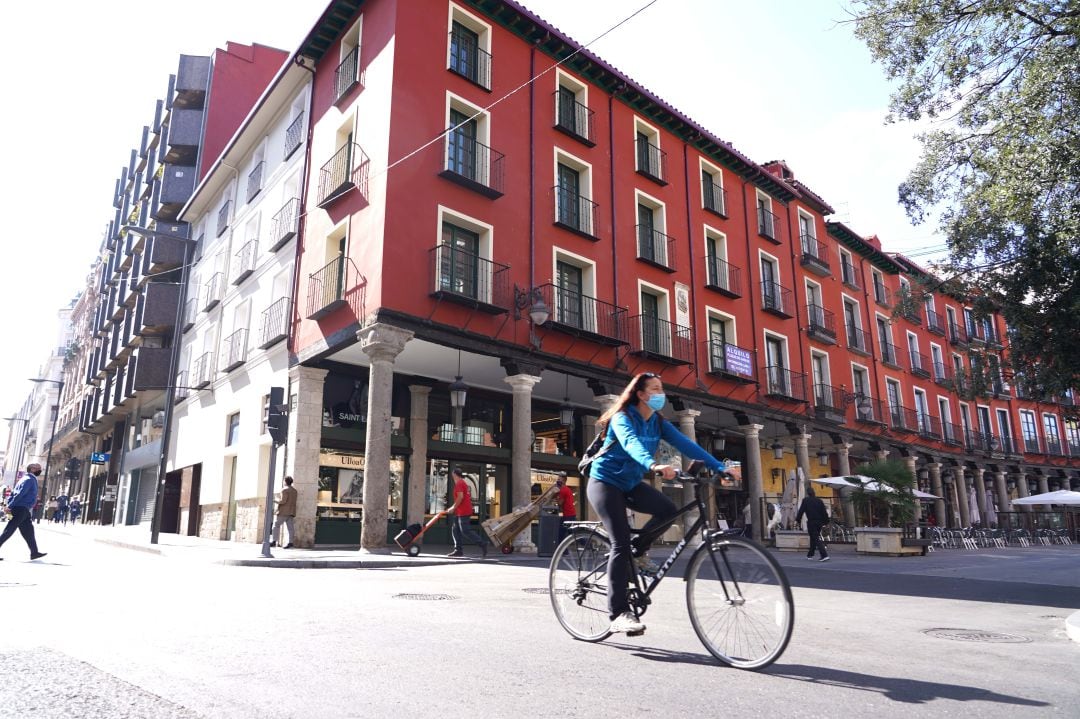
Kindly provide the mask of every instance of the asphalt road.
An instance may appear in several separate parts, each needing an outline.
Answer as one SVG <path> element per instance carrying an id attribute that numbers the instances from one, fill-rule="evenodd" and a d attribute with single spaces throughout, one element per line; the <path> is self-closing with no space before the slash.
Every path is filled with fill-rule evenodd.
<path id="1" fill-rule="evenodd" d="M 49 556 L 40 562 L 25 562 L 20 538 L 3 548 L 0 566 L 0 661 L 5 670 L 0 717 L 410 717 L 612 717 L 714 715 L 809 717 L 906 717 L 913 716 L 1080 717 L 1080 645 L 1066 638 L 1062 619 L 1080 606 L 1080 548 L 1050 548 L 1026 554 L 1003 552 L 987 558 L 957 554 L 882 563 L 834 551 L 835 560 L 823 566 L 794 554 L 780 556 L 795 586 L 796 628 L 790 647 L 777 663 L 759 674 L 720 667 L 698 642 L 687 620 L 682 583 L 673 577 L 661 584 L 642 637 L 589 644 L 574 641 L 556 624 L 545 592 L 546 572 L 541 563 L 464 562 L 441 566 L 376 569 L 288 569 L 223 566 L 110 547 L 81 537 L 42 532 Z"/>

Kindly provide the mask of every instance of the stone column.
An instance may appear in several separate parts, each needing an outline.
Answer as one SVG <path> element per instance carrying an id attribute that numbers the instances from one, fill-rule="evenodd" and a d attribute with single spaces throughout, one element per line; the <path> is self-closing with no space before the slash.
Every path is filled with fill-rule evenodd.
<path id="1" fill-rule="evenodd" d="M 1017 488 L 1020 498 L 1025 498 L 1030 496 L 1030 491 L 1028 485 L 1028 479 L 1025 473 L 1022 472 L 1017 475 Z M 1033 506 L 1024 504 L 1020 506 L 1022 511 L 1026 513 L 1033 513 Z"/>
<path id="2" fill-rule="evenodd" d="M 956 488 L 960 517 L 961 526 L 965 528 L 971 526 L 968 496 L 967 482 L 964 470 L 958 467 L 954 474 L 954 480 Z"/>
<path id="3" fill-rule="evenodd" d="M 804 479 L 804 483 L 803 492 L 809 487 L 809 482 L 812 476 L 809 459 L 808 443 L 813 435 L 803 433 L 801 434 L 793 435 L 795 453 L 797 461 L 797 465 L 801 468 Z"/>
<path id="4" fill-rule="evenodd" d="M 916 457 L 909 455 L 903 458 L 903 461 L 915 481 L 915 486 L 917 489 L 918 483 L 918 476 L 916 466 Z M 921 501 L 916 498 L 915 503 L 915 509 L 914 518 L 917 523 L 922 518 L 922 512 Z"/>
<path id="5" fill-rule="evenodd" d="M 531 483 L 531 463 L 532 445 L 531 422 L 531 407 L 532 389 L 541 379 L 539 375 L 517 374 L 503 378 L 511 386 L 513 394 L 513 425 L 511 483 L 511 496 L 513 506 L 522 506 L 529 503 Z M 514 550 L 521 553 L 536 553 L 537 548 L 531 539 L 531 531 L 527 530 L 520 533 L 513 541 Z"/>
<path id="6" fill-rule="evenodd" d="M 425 385 L 410 385 L 410 440 L 411 450 L 408 480 L 408 498 L 405 517 L 405 526 L 414 523 L 424 523 L 427 469 L 427 447 L 429 438 L 428 419 L 428 396 L 432 388 Z"/>
<path id="7" fill-rule="evenodd" d="M 759 434 L 765 425 L 755 424 L 746 424 L 739 427 L 745 437 L 746 455 L 746 466 L 742 467 L 744 480 L 747 488 L 751 505 L 751 520 L 755 539 L 764 540 L 766 517 L 763 513 L 763 487 L 762 466 Z"/>
<path id="8" fill-rule="evenodd" d="M 1038 487 L 1038 493 L 1043 494 L 1049 492 L 1048 480 L 1045 475 L 1038 475 L 1037 479 Z M 1051 511 L 1052 507 L 1051 505 L 1039 505 L 1042 509 L 1042 511 Z"/>
<path id="9" fill-rule="evenodd" d="M 840 493 L 845 524 L 849 527 L 854 527 L 856 522 L 855 511 L 850 488 L 841 488 Z M 847 476 L 852 474 L 850 463 L 850 450 L 853 445 L 849 443 L 843 442 L 834 446 L 838 459 L 838 466 L 841 475 Z"/>
<path id="10" fill-rule="evenodd" d="M 680 432 L 689 437 L 692 441 L 696 441 L 695 425 L 697 417 L 701 415 L 701 411 L 697 409 L 687 408 L 675 412 Z M 694 486 L 688 483 L 683 486 L 682 492 L 683 504 L 694 501 Z M 697 511 L 693 510 L 683 517 L 684 529 L 693 525 L 697 515 Z M 686 470 L 692 459 L 684 455 L 682 459 L 682 469 Z"/>
<path id="11" fill-rule="evenodd" d="M 932 462 L 927 464 L 928 471 L 931 485 L 931 493 L 940 498 L 934 500 L 935 512 L 935 516 L 939 527 L 943 528 L 947 527 L 946 496 L 941 478 L 941 464 L 937 462 Z"/>
<path id="12" fill-rule="evenodd" d="M 286 400 L 289 408 L 289 416 L 285 474 L 294 478 L 293 486 L 297 491 L 297 512 L 294 522 L 296 537 L 293 541 L 296 546 L 311 548 L 314 544 L 317 509 L 323 405 L 323 389 L 327 370 L 297 365 L 289 369 L 290 395 Z"/>
<path id="13" fill-rule="evenodd" d="M 361 329 L 358 333 L 360 348 L 370 359 L 363 495 L 363 505 L 360 543 L 362 552 L 375 553 L 388 553 L 387 532 L 391 438 L 391 403 L 394 371 L 393 366 L 394 360 L 413 336 L 412 332 L 388 324 L 378 323 Z"/>
<path id="14" fill-rule="evenodd" d="M 976 467 L 972 471 L 976 497 L 976 505 L 979 513 L 981 525 L 986 526 L 986 512 L 987 510 L 985 481 L 982 468 Z"/>
<path id="15" fill-rule="evenodd" d="M 584 521 L 592 521 L 592 510 L 587 498 L 588 476 L 581 476 L 579 487 L 579 503 L 580 507 L 579 516 L 579 520 Z M 595 437 L 597 432 L 597 417 L 590 415 L 584 415 L 582 418 L 582 429 L 583 435 L 582 452 L 590 444 Z"/>
<path id="16" fill-rule="evenodd" d="M 1008 512 L 1012 511 L 1011 502 L 1008 493 L 1005 473 L 1001 471 L 997 471 L 993 473 L 995 490 L 998 498 L 999 512 Z"/>
<path id="17" fill-rule="evenodd" d="M 873 455 L 877 461 L 883 461 L 887 460 L 890 450 L 886 449 L 881 449 L 873 451 Z"/>

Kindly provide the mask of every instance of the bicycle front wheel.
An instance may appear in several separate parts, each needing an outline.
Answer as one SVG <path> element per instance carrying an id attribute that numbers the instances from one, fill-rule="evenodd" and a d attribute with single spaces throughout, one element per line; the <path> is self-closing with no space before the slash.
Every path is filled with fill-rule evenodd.
<path id="1" fill-rule="evenodd" d="M 611 543 L 607 537 L 595 531 L 578 531 L 567 536 L 554 552 L 549 569 L 549 591 L 553 609 L 559 622 L 566 631 L 577 639 L 594 642 L 608 638 L 610 622 L 607 598 L 607 566 Z"/>
<path id="2" fill-rule="evenodd" d="M 758 669 L 768 666 L 782 654 L 791 637 L 794 621 L 794 607 L 790 586 L 777 561 L 757 544 L 735 538 L 718 538 L 701 546 L 692 557 L 687 572 L 687 606 L 692 625 L 698 637 L 711 654 L 725 664 L 741 669 Z"/>

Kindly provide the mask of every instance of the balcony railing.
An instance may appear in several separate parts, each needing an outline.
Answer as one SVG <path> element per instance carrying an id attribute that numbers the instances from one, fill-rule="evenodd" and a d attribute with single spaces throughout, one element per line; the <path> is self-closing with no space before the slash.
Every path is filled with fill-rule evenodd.
<path id="1" fill-rule="evenodd" d="M 252 274 L 257 264 L 258 250 L 258 243 L 257 239 L 251 239 L 241 247 L 239 251 L 235 253 L 233 260 L 231 271 L 233 285 L 237 285 Z"/>
<path id="2" fill-rule="evenodd" d="M 676 268 L 675 261 L 675 239 L 663 233 L 649 225 L 639 224 L 636 228 L 638 243 L 638 251 L 637 258 L 665 270 L 673 272 Z"/>
<path id="3" fill-rule="evenodd" d="M 751 350 L 714 338 L 706 341 L 706 350 L 709 360 L 709 373 L 718 375 L 744 383 L 751 383 L 756 381 L 756 371 L 755 352 Z"/>
<path id="4" fill-rule="evenodd" d="M 668 155 L 658 147 L 643 139 L 638 138 L 636 145 L 637 172 L 642 175 L 658 183 L 666 185 L 667 181 L 666 159 Z"/>
<path id="5" fill-rule="evenodd" d="M 192 388 L 200 389 L 209 385 L 213 378 L 213 354 L 210 352 L 206 352 L 195 359 L 191 375 Z"/>
<path id="6" fill-rule="evenodd" d="M 265 165 L 265 161 L 260 161 L 252 170 L 249 174 L 247 180 L 247 192 L 246 196 L 247 202 L 250 202 L 258 195 L 262 188 L 263 174 Z"/>
<path id="7" fill-rule="evenodd" d="M 942 431 L 942 424 L 940 419 L 928 414 L 920 414 L 918 418 L 918 431 L 921 436 L 932 439 L 943 440 Z"/>
<path id="8" fill-rule="evenodd" d="M 868 355 L 870 354 L 869 335 L 864 331 L 852 325 L 846 326 L 847 342 L 847 348 L 859 353 Z"/>
<path id="9" fill-rule="evenodd" d="M 1046 454 L 1052 456 L 1064 456 L 1064 450 L 1061 441 L 1056 439 L 1046 439 Z"/>
<path id="10" fill-rule="evenodd" d="M 726 197 L 726 190 L 721 186 L 715 183 L 706 182 L 703 188 L 703 205 L 705 209 L 725 218 L 728 217 Z"/>
<path id="11" fill-rule="evenodd" d="M 931 364 L 929 359 L 926 355 L 913 350 L 909 350 L 910 369 L 911 373 L 917 376 L 929 379 L 930 375 Z"/>
<path id="12" fill-rule="evenodd" d="M 911 432 L 915 432 L 919 429 L 918 413 L 913 409 L 898 405 L 891 405 L 889 408 L 889 424 L 890 428 L 898 431 Z"/>
<path id="13" fill-rule="evenodd" d="M 952 368 L 943 362 L 934 362 L 934 381 L 939 385 L 948 387 L 953 385 L 954 375 Z"/>
<path id="14" fill-rule="evenodd" d="M 509 266 L 494 262 L 471 252 L 446 244 L 440 244 L 429 250 L 431 278 L 431 296 L 472 307 L 490 314 L 499 314 L 509 311 L 512 301 L 509 279 Z"/>
<path id="15" fill-rule="evenodd" d="M 193 326 L 197 318 L 199 310 L 197 298 L 192 297 L 187 299 L 185 305 L 182 316 L 181 331 L 185 332 Z"/>
<path id="16" fill-rule="evenodd" d="M 856 420 L 866 423 L 879 424 L 884 424 L 885 411 L 882 401 L 865 395 L 856 395 L 853 399 Z"/>
<path id="17" fill-rule="evenodd" d="M 808 334 L 811 338 L 831 344 L 836 344 L 836 331 L 835 314 L 816 304 L 808 304 Z"/>
<path id="18" fill-rule="evenodd" d="M 333 259 L 324 266 L 309 276 L 308 285 L 308 294 L 307 315 L 308 319 L 318 319 L 347 304 L 345 300 L 347 261 L 344 256 L 340 255 Z"/>
<path id="19" fill-rule="evenodd" d="M 765 395 L 772 397 L 803 402 L 807 402 L 806 381 L 807 374 L 794 372 L 781 366 L 769 365 L 763 368 L 766 380 Z"/>
<path id="20" fill-rule="evenodd" d="M 219 210 L 218 214 L 216 232 L 217 237 L 221 236 L 229 226 L 231 201 L 227 200 Z"/>
<path id="21" fill-rule="evenodd" d="M 320 169 L 320 173 L 317 204 L 322 207 L 353 189 L 357 189 L 361 197 L 367 198 L 368 192 L 369 159 L 357 143 L 346 142 L 335 153 Z"/>
<path id="22" fill-rule="evenodd" d="M 902 369 L 900 355 L 896 346 L 888 342 L 880 341 L 881 349 L 881 359 L 882 363 L 895 369 Z"/>
<path id="23" fill-rule="evenodd" d="M 1040 439 L 1036 436 L 1027 435 L 1025 434 L 1023 438 L 1024 453 L 1043 454 L 1044 450 Z"/>
<path id="24" fill-rule="evenodd" d="M 953 322 L 949 322 L 949 340 L 952 344 L 963 347 L 969 345 L 969 340 L 967 332 L 963 326 Z"/>
<path id="25" fill-rule="evenodd" d="M 830 419 L 829 415 L 833 415 L 836 421 L 843 421 L 843 417 L 845 405 L 845 392 L 839 388 L 826 384 L 814 384 L 814 408 L 819 417 L 825 419 Z"/>
<path id="26" fill-rule="evenodd" d="M 450 34 L 450 61 L 448 69 L 487 90 L 491 90 L 491 75 L 492 55 L 477 46 L 475 36 L 455 29 Z"/>
<path id="27" fill-rule="evenodd" d="M 446 135 L 444 165 L 440 176 L 492 199 L 500 197 L 503 193 L 503 169 L 504 155 L 496 150 L 464 134 L 458 130 L 452 130 Z"/>
<path id="28" fill-rule="evenodd" d="M 212 275 L 204 285 L 204 292 L 203 311 L 209 311 L 219 304 L 223 296 L 225 285 L 225 277 L 223 272 L 217 272 Z"/>
<path id="29" fill-rule="evenodd" d="M 545 326 L 564 333 L 582 337 L 603 344 L 615 346 L 628 343 L 627 316 L 626 309 L 577 292 L 549 283 L 535 288 L 543 302 L 550 310 L 549 320 Z"/>
<path id="30" fill-rule="evenodd" d="M 779 224 L 776 216 L 772 212 L 760 206 L 757 210 L 758 229 L 759 235 L 775 243 L 780 244 L 779 228 Z"/>
<path id="31" fill-rule="evenodd" d="M 176 375 L 175 382 L 175 388 L 174 401 L 177 402 L 187 398 L 190 394 L 189 373 L 187 370 L 182 370 Z"/>
<path id="32" fill-rule="evenodd" d="M 628 318 L 631 352 L 674 364 L 690 364 L 694 361 L 691 329 L 668 321 L 647 315 L 638 315 Z"/>
<path id="33" fill-rule="evenodd" d="M 247 328 L 242 328 L 237 330 L 224 340 L 224 345 L 222 349 L 222 372 L 228 372 L 242 365 L 247 360 Z"/>
<path id="34" fill-rule="evenodd" d="M 942 424 L 942 438 L 945 443 L 954 446 L 961 446 L 963 443 L 963 431 L 961 426 L 951 422 L 945 421 Z"/>
<path id="35" fill-rule="evenodd" d="M 592 239 L 596 239 L 596 220 L 598 204 L 569 188 L 561 186 L 555 186 L 553 190 L 555 198 L 555 224 Z"/>
<path id="36" fill-rule="evenodd" d="M 718 291 L 727 296 L 734 298 L 741 297 L 741 270 L 718 257 L 707 255 L 705 259 L 707 271 L 706 287 Z"/>
<path id="37" fill-rule="evenodd" d="M 354 87 L 361 84 L 361 75 L 359 71 L 359 47 L 355 47 L 348 53 L 335 70 L 335 102 L 339 101 Z"/>
<path id="38" fill-rule="evenodd" d="M 557 91 L 553 94 L 555 107 L 555 127 L 561 131 L 590 146 L 595 145 L 593 130 L 593 119 L 595 113 L 585 105 L 577 101 L 566 98 L 563 93 Z"/>
<path id="39" fill-rule="evenodd" d="M 874 283 L 874 298 L 878 305 L 888 308 L 892 306 L 891 292 L 883 285 L 876 281 Z"/>
<path id="40" fill-rule="evenodd" d="M 284 149 L 284 159 L 288 159 L 303 143 L 304 119 L 304 113 L 300 111 L 287 128 Z"/>
<path id="41" fill-rule="evenodd" d="M 818 241 L 813 235 L 803 234 L 800 236 L 801 254 L 801 265 L 820 275 L 831 275 L 831 270 L 825 243 Z"/>
<path id="42" fill-rule="evenodd" d="M 272 220 L 269 251 L 275 252 L 296 235 L 298 229 L 300 199 L 295 197 L 288 200 L 282 208 L 273 216 Z"/>
<path id="43" fill-rule="evenodd" d="M 793 316 L 794 306 L 792 298 L 793 294 L 791 290 L 784 287 L 778 283 L 766 281 L 762 281 L 761 285 L 763 310 L 782 317 L 789 318 Z"/>
<path id="44" fill-rule="evenodd" d="M 927 330 L 933 333 L 941 336 L 945 336 L 945 326 L 941 314 L 926 307 L 927 323 Z"/>
<path id="45" fill-rule="evenodd" d="M 843 284 L 853 289 L 860 290 L 861 284 L 855 266 L 850 262 L 845 259 L 841 259 L 841 275 Z"/>
<path id="46" fill-rule="evenodd" d="M 1080 457 L 1080 439 L 1069 438 L 1067 443 L 1069 455 L 1071 457 Z"/>
<path id="47" fill-rule="evenodd" d="M 259 348 L 264 349 L 288 337 L 289 324 L 291 320 L 291 299 L 284 297 L 274 302 L 264 311 L 259 338 Z"/>

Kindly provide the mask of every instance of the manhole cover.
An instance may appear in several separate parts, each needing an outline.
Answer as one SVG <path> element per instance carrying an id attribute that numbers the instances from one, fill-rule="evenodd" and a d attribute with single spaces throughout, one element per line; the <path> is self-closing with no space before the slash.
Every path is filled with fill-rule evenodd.
<path id="1" fill-rule="evenodd" d="M 458 597 L 449 594 L 433 593 L 400 593 L 392 596 L 394 598 L 399 599 L 428 601 L 451 600 L 458 599 Z"/>
<path id="2" fill-rule="evenodd" d="M 928 635 L 933 637 L 957 641 L 991 643 L 1027 643 L 1031 641 L 1028 637 L 1018 635 L 988 631 L 947 628 L 934 628 L 923 631 Z"/>

